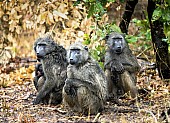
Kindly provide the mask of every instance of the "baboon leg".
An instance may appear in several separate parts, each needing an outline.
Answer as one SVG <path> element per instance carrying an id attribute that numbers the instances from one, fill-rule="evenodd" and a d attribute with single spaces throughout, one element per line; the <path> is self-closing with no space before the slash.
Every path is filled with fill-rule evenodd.
<path id="1" fill-rule="evenodd" d="M 108 85 L 108 92 L 109 96 L 108 94 L 108 99 L 113 97 L 117 98 L 117 93 L 116 80 L 115 82 L 113 81 L 111 76 L 112 74 L 110 70 L 108 69 L 106 69 L 105 72 L 106 77 Z"/>
<path id="2" fill-rule="evenodd" d="M 81 86 L 83 87 L 78 88 L 77 93 L 78 94 L 77 97 L 79 103 L 82 108 L 81 109 L 83 113 L 87 115 L 90 114 L 95 114 L 100 111 L 102 111 L 103 104 L 101 100 L 95 95 L 85 87 Z"/>
<path id="3" fill-rule="evenodd" d="M 34 85 L 36 89 L 37 91 L 38 89 L 38 77 L 36 75 L 33 79 Z"/>
<path id="4" fill-rule="evenodd" d="M 76 95 L 74 98 L 73 96 L 68 94 L 64 91 L 66 89 L 63 89 L 63 102 L 64 104 L 68 104 L 70 108 L 74 111 L 81 112 L 80 106 Z"/>
<path id="5" fill-rule="evenodd" d="M 125 92 L 130 92 L 131 97 L 133 98 L 137 97 L 137 92 L 138 94 L 137 89 L 135 85 L 134 80 L 134 79 L 130 74 L 128 71 L 125 71 L 122 75 L 121 73 L 121 77 L 122 81 L 121 79 L 122 85 L 123 87 Z"/>
<path id="6" fill-rule="evenodd" d="M 37 88 L 37 90 L 40 91 L 43 86 L 45 82 L 45 78 L 46 77 L 42 76 L 38 79 Z"/>

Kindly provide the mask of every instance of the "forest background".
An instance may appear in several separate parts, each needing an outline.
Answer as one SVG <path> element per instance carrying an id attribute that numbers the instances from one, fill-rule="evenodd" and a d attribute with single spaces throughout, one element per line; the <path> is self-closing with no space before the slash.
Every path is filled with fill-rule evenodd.
<path id="1" fill-rule="evenodd" d="M 160 122 L 163 120 L 169 122 L 168 112 L 170 112 L 170 100 L 169 96 L 170 87 L 169 83 L 170 75 L 170 57 L 169 53 L 170 49 L 169 43 L 170 39 L 170 4 L 168 0 L 163 1 L 157 0 L 90 0 L 50 0 L 46 1 L 22 0 L 12 0 L 10 1 L 6 0 L 4 1 L 0 1 L 0 33 L 1 37 L 0 42 L 0 94 L 0 107 L 1 111 L 0 120 L 2 122 L 55 122 L 60 121 L 64 122 L 71 121 L 96 121 L 103 122 L 107 121 L 114 122 Z M 104 37 L 112 31 L 122 32 L 126 34 L 126 38 L 133 52 L 137 57 L 142 68 L 138 75 L 138 81 L 137 86 L 140 90 L 144 88 L 147 91 L 139 93 L 140 100 L 137 106 L 117 106 L 116 104 L 107 102 L 106 110 L 101 114 L 94 116 L 83 116 L 79 115 L 71 117 L 65 116 L 66 112 L 61 105 L 55 106 L 49 106 L 43 105 L 33 106 L 32 101 L 36 94 L 36 90 L 33 86 L 32 80 L 34 72 L 34 65 L 36 62 L 36 58 L 33 49 L 33 44 L 36 38 L 42 36 L 46 33 L 50 33 L 53 37 L 55 41 L 66 48 L 73 42 L 80 41 L 87 45 L 90 49 L 91 54 L 99 63 L 103 68 L 103 59 L 105 51 L 105 44 Z M 127 103 L 131 100 L 127 98 L 120 101 Z M 126 109 L 132 110 L 126 113 Z M 134 111 L 137 107 L 138 111 Z"/>

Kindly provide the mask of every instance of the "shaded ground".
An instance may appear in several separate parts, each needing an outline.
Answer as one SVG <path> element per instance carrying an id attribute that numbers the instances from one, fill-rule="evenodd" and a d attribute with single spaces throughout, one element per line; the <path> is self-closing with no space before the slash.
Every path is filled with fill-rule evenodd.
<path id="1" fill-rule="evenodd" d="M 104 122 L 113 122 L 117 123 L 122 122 L 124 123 L 129 122 L 135 123 L 150 122 L 156 123 L 157 122 L 161 122 L 162 117 L 160 117 L 161 113 L 165 110 L 170 108 L 170 86 L 169 82 L 164 82 L 157 77 L 157 75 L 152 75 L 154 76 L 148 75 L 146 71 L 142 72 L 138 77 L 138 81 L 137 85 L 139 89 L 143 88 L 147 89 L 147 92 L 141 91 L 139 95 L 139 101 L 135 104 L 129 102 L 133 101 L 127 98 L 119 100 L 126 106 L 119 106 L 113 102 L 109 102 L 105 105 L 105 109 L 103 112 L 96 115 L 88 116 L 84 116 L 80 114 L 75 114 L 72 116 L 67 116 L 67 109 L 63 107 L 63 105 L 52 106 L 44 105 L 33 105 L 32 102 L 35 97 L 36 93 L 32 80 L 32 74 L 34 66 L 30 65 L 13 71 L 13 73 L 10 72 L 9 76 L 14 76 L 12 79 L 16 81 L 12 83 L 5 87 L 0 87 L 0 93 L 1 97 L 0 98 L 0 122 L 7 123 L 19 122 L 20 123 L 29 123 L 33 122 L 40 123 L 46 122 L 50 123 L 59 122 L 89 122 L 93 121 Z M 6 73 L 2 73 L 0 77 L 8 75 Z M 22 72 L 25 71 L 25 73 Z"/>

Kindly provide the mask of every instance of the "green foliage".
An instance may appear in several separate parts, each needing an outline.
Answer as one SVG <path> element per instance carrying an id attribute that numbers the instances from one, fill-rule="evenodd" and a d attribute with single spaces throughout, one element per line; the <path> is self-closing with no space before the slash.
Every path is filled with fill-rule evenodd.
<path id="1" fill-rule="evenodd" d="M 152 18 L 152 22 L 153 21 L 159 20 L 158 19 L 164 23 L 164 32 L 167 38 L 167 40 L 164 40 L 169 43 L 170 43 L 170 2 L 169 0 L 165 0 L 162 4 L 157 4 L 157 8 L 154 10 Z M 160 0 L 157 0 L 157 2 L 160 2 Z"/>
<path id="2" fill-rule="evenodd" d="M 152 20 L 154 21 L 159 19 L 160 17 L 161 19 L 162 13 L 162 12 L 160 8 L 159 7 L 155 9 L 153 13 Z"/>
<path id="3" fill-rule="evenodd" d="M 97 61 L 98 61 L 98 62 L 102 68 L 104 68 L 103 61 L 104 61 L 105 47 L 105 42 L 104 40 L 106 35 L 109 34 L 114 31 L 119 32 L 121 32 L 120 28 L 118 26 L 117 27 L 115 23 L 111 23 L 113 24 L 107 24 L 102 26 L 102 27 L 97 25 L 95 26 L 90 27 L 94 30 L 94 33 L 90 34 L 92 35 L 85 34 L 84 37 L 84 43 L 85 45 L 94 46 L 90 48 L 90 53 L 93 58 Z"/>
<path id="4" fill-rule="evenodd" d="M 136 19 L 134 19 L 131 21 L 135 23 L 138 28 L 139 26 L 140 33 L 138 33 L 136 37 L 141 40 L 143 41 L 144 47 L 148 48 L 150 46 L 151 36 L 151 32 L 148 19 L 140 20 L 139 20 L 135 18 Z"/>
<path id="5" fill-rule="evenodd" d="M 88 9 L 88 17 L 91 17 L 92 16 L 96 18 L 100 18 L 105 12 L 106 14 L 106 7 L 105 9 L 106 4 L 111 2 L 115 2 L 117 0 L 83 0 L 83 1 Z M 77 0 L 75 3 L 76 6 L 78 4 L 81 3 L 81 0 Z"/>
<path id="6" fill-rule="evenodd" d="M 99 2 L 96 3 L 94 2 L 92 3 L 91 3 L 88 13 L 88 18 L 91 16 L 96 16 L 94 17 L 99 18 L 100 16 L 101 15 L 105 13 L 105 11 L 101 3 Z"/>
<path id="7" fill-rule="evenodd" d="M 114 31 L 117 32 L 121 32 L 121 30 L 114 22 L 110 24 L 99 25 L 98 22 L 101 21 L 102 16 L 106 13 L 106 4 L 111 2 L 115 2 L 117 0 L 83 0 L 83 1 L 88 9 L 88 17 L 93 17 L 95 19 L 96 25 L 90 27 L 94 30 L 92 34 L 90 35 L 85 34 L 84 37 L 84 44 L 91 46 L 93 46 L 90 51 L 92 57 L 100 63 L 101 67 L 103 67 L 103 63 L 105 51 L 105 44 L 103 43 L 106 35 L 109 34 Z M 133 43 L 137 41 L 139 39 L 135 36 L 130 35 L 126 37 L 129 43 Z M 75 1 L 78 3 L 80 3 L 80 0 Z M 125 2 L 124 0 L 120 0 L 120 2 Z"/>
<path id="8" fill-rule="evenodd" d="M 103 40 L 102 42 L 102 38 L 104 38 L 105 33 L 102 33 L 100 28 L 99 30 L 98 28 L 98 31 L 95 31 L 97 32 L 91 35 L 85 34 L 84 37 L 84 42 L 82 42 L 86 45 L 90 45 L 89 46 L 91 45 L 94 46 L 90 48 L 90 54 L 97 62 L 98 60 L 98 62 L 103 69 L 104 67 L 103 62 L 105 51 L 105 47 L 106 46 L 102 45 Z"/>
<path id="9" fill-rule="evenodd" d="M 136 19 L 135 17 L 132 21 L 134 24 L 135 22 L 135 24 L 139 29 L 139 33 L 135 36 L 130 36 L 131 40 L 130 42 L 129 40 L 129 36 L 126 37 L 128 41 L 128 42 L 133 43 L 138 40 L 142 41 L 141 44 L 142 42 L 141 46 L 145 48 L 143 49 L 147 49 L 150 48 L 151 44 L 151 33 L 148 19 L 140 20 Z"/>
<path id="10" fill-rule="evenodd" d="M 89 45 L 91 41 L 91 40 L 88 34 L 84 34 L 84 39 L 85 39 L 83 43 L 86 45 Z"/>
<path id="11" fill-rule="evenodd" d="M 128 43 L 133 43 L 137 42 L 138 38 L 138 37 L 131 35 L 126 35 L 126 37 L 125 37 Z"/>
<path id="12" fill-rule="evenodd" d="M 105 27 L 104 27 L 107 33 L 108 34 L 114 31 L 117 32 L 121 32 L 121 30 L 119 26 L 118 26 L 114 23 L 110 24 L 106 24 Z"/>

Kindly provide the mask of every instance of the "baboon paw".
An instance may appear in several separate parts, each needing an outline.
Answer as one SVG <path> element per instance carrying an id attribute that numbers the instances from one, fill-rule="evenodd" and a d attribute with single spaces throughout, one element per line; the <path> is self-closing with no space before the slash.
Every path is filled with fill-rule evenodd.
<path id="1" fill-rule="evenodd" d="M 124 70 L 121 70 L 117 71 L 119 74 L 121 74 L 125 71 Z"/>
<path id="2" fill-rule="evenodd" d="M 67 84 L 66 85 L 64 88 L 65 93 L 68 95 L 70 91 L 70 86 L 71 85 Z"/>
<path id="3" fill-rule="evenodd" d="M 69 90 L 65 90 L 65 93 L 68 95 L 70 95 Z"/>
<path id="4" fill-rule="evenodd" d="M 117 72 L 117 71 L 115 66 L 112 66 L 111 69 L 112 72 Z"/>
<path id="5" fill-rule="evenodd" d="M 116 71 L 120 74 L 122 74 L 125 70 L 123 66 L 120 66 L 116 68 Z"/>
<path id="6" fill-rule="evenodd" d="M 76 93 L 76 90 L 73 88 L 70 89 L 70 93 L 74 98 L 77 94 Z"/>
<path id="7" fill-rule="evenodd" d="M 40 100 L 39 102 L 36 98 L 33 102 L 33 105 L 36 105 L 40 103 Z"/>

